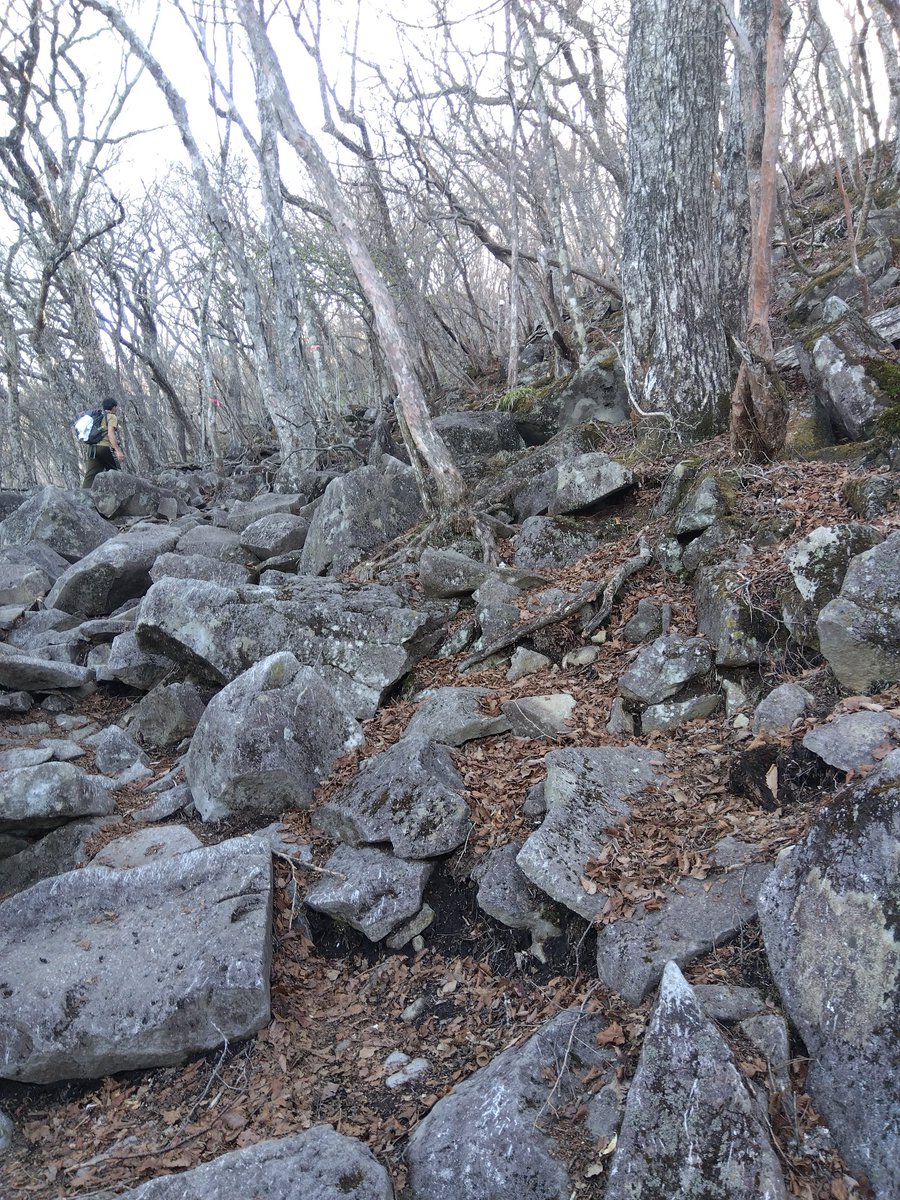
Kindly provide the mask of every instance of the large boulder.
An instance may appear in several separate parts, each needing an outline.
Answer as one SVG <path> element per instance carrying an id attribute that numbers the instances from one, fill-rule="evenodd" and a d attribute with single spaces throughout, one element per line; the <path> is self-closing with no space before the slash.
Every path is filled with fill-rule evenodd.
<path id="1" fill-rule="evenodd" d="M 508 719 L 502 714 L 490 714 L 483 711 L 482 703 L 494 695 L 491 689 L 474 687 L 441 687 L 426 693 L 420 707 L 410 720 L 402 736 L 409 739 L 428 739 L 450 746 L 459 746 L 470 740 L 479 739 L 504 733 L 511 728 Z"/>
<path id="2" fill-rule="evenodd" d="M 139 690 L 148 691 L 157 685 L 172 671 L 173 663 L 167 656 L 155 654 L 140 647 L 135 632 L 125 632 L 115 637 L 110 646 L 108 655 L 96 669 L 97 678 L 103 680 L 116 680 Z"/>
<path id="3" fill-rule="evenodd" d="M 79 560 L 116 534 L 116 527 L 99 515 L 84 491 L 46 487 L 31 495 L 16 510 L 0 523 L 0 546 L 21 545 L 34 542 L 43 543 L 70 563 Z"/>
<path id="4" fill-rule="evenodd" d="M 808 1090 L 852 1171 L 864 1171 L 878 1200 L 900 1195 L 900 1170 L 897 1081 L 900 1076 L 900 1018 L 896 1001 L 900 984 L 900 948 L 897 937 L 898 861 L 900 854 L 900 750 L 894 750 L 869 776 L 820 808 L 806 838 L 796 848 L 783 852 L 760 898 L 760 919 L 769 963 L 786 1011 L 802 1038 L 809 1058 Z"/>
<path id="5" fill-rule="evenodd" d="M 372 551 L 387 543 L 417 523 L 424 515 L 413 469 L 392 458 L 387 458 L 384 471 L 368 466 L 362 467 L 336 478 L 329 484 L 312 520 L 305 541 L 298 571 L 302 574 L 317 576 L 325 573 L 336 576 L 355 566 Z"/>
<path id="6" fill-rule="evenodd" d="M 48 762 L 0 773 L 0 830 L 52 828 L 74 818 L 107 815 L 113 811 L 114 803 L 110 792 L 97 777 L 87 775 L 83 770 L 67 762 Z"/>
<path id="7" fill-rule="evenodd" d="M 183 532 L 174 544 L 180 554 L 187 556 L 201 555 L 223 563 L 242 564 L 247 555 L 241 546 L 239 535 L 234 531 L 205 524 L 196 524 Z"/>
<path id="8" fill-rule="evenodd" d="M 154 687 L 126 716 L 125 721 L 130 732 L 140 744 L 150 749 L 158 751 L 171 749 L 193 734 L 210 698 L 210 693 L 189 682 L 175 682 Z"/>
<path id="9" fill-rule="evenodd" d="M 59 688 L 68 689 L 80 687 L 94 678 L 93 670 L 64 661 L 59 661 L 27 654 L 4 643 L 0 643 L 0 687 L 29 692 L 42 692 Z"/>
<path id="10" fill-rule="evenodd" d="M 818 527 L 789 548 L 784 557 L 793 581 L 781 594 L 782 612 L 785 623 L 793 639 L 818 650 L 817 618 L 822 608 L 838 595 L 851 560 L 856 556 L 878 545 L 884 536 L 872 526 L 856 523 L 840 525 Z"/>
<path id="11" fill-rule="evenodd" d="M 306 503 L 306 496 L 301 494 L 284 494 L 268 493 L 250 500 L 235 500 L 229 506 L 227 512 L 222 515 L 221 523 L 228 529 L 240 533 L 258 520 L 276 514 L 298 514 Z"/>
<path id="12" fill-rule="evenodd" d="M 664 760 L 661 754 L 639 746 L 607 747 L 583 750 L 570 749 L 556 750 L 546 756 L 547 773 L 544 788 L 546 815 L 541 826 L 527 838 L 516 860 L 524 875 L 551 897 L 588 920 L 600 915 L 608 898 L 602 891 L 588 892 L 582 883 L 588 864 L 600 854 L 608 840 L 607 829 L 630 812 L 628 801 L 653 787 L 665 785 Z"/>
<path id="13" fill-rule="evenodd" d="M 785 1200 L 787 1193 L 775 1149 L 748 1082 L 743 1077 L 728 1046 L 712 1022 L 704 1016 L 693 990 L 673 963 L 666 967 L 659 998 L 646 1034 L 638 1068 L 630 1088 L 605 1193 L 605 1200 L 659 1200 L 663 1197 L 677 1197 L 681 1200 Z"/>
<path id="14" fill-rule="evenodd" d="M 872 768 L 900 743 L 900 719 L 889 712 L 863 711 L 843 713 L 809 731 L 803 739 L 803 746 L 829 765 L 844 771 L 863 772 Z"/>
<path id="15" fill-rule="evenodd" d="M 605 1072 L 612 1076 L 612 1054 L 598 1045 L 596 1035 L 602 1032 L 604 1021 L 570 1010 L 559 1014 L 523 1045 L 511 1047 L 469 1078 L 457 1084 L 415 1127 L 407 1146 L 410 1200 L 568 1200 L 574 1187 L 565 1165 L 568 1158 L 560 1141 L 566 1123 L 550 1120 L 552 1105 L 565 1102 L 576 1124 L 586 1124 L 590 1080 Z"/>
<path id="16" fill-rule="evenodd" d="M 121 470 L 102 472 L 95 477 L 91 490 L 91 498 L 97 511 L 104 517 L 111 519 L 123 517 L 156 516 L 163 499 L 174 499 L 174 494 L 139 476 Z"/>
<path id="17" fill-rule="evenodd" d="M 143 596 L 151 584 L 150 571 L 158 555 L 172 550 L 178 539 L 178 531 L 162 527 L 149 526 L 112 537 L 75 563 L 58 578 L 46 600 L 47 606 L 90 617 L 107 615 L 128 601 Z"/>
<path id="18" fill-rule="evenodd" d="M 163 654 L 214 684 L 222 685 L 268 655 L 285 649 L 301 662 L 315 667 L 339 700 L 356 717 L 372 717 L 383 696 L 441 637 L 444 612 L 433 608 L 417 612 L 405 607 L 392 589 L 375 585 L 354 589 L 330 580 L 302 578 L 277 590 L 259 587 L 226 588 L 207 583 L 164 579 L 153 585 L 141 604 L 136 627 L 139 642 L 144 648 Z"/>
<path id="19" fill-rule="evenodd" d="M 319 1125 L 301 1134 L 271 1141 L 265 1141 L 221 1156 L 185 1172 L 157 1177 L 138 1187 L 120 1194 L 120 1200 L 254 1200 L 264 1197 L 269 1200 L 354 1200 L 393 1200 L 394 1194 L 389 1175 L 363 1143 L 338 1133 L 329 1126 Z"/>
<path id="20" fill-rule="evenodd" d="M 673 696 L 688 683 L 707 676 L 711 670 L 713 658 L 710 644 L 702 637 L 687 638 L 677 632 L 659 638 L 641 652 L 619 680 L 619 691 L 623 698 L 631 702 L 646 705 L 657 704 Z"/>
<path id="21" fill-rule="evenodd" d="M 900 679 L 900 532 L 895 532 L 879 545 L 853 558 L 846 573 L 839 595 L 822 609 L 817 622 L 817 629 L 821 651 L 842 686 L 857 693 L 870 692 Z"/>
<path id="22" fill-rule="evenodd" d="M 305 902 L 309 907 L 345 922 L 374 942 L 381 940 L 420 912 L 425 887 L 433 869 L 430 861 L 401 859 L 374 847 L 354 848 L 340 845 L 325 863 L 325 873 L 306 895 Z"/>
<path id="23" fill-rule="evenodd" d="M 759 608 L 751 605 L 746 595 L 745 580 L 733 563 L 726 563 L 701 567 L 695 576 L 694 589 L 698 632 L 708 638 L 715 650 L 715 664 L 722 667 L 739 667 L 761 662 L 765 656 L 767 643 L 774 632 L 773 623 Z"/>
<path id="24" fill-rule="evenodd" d="M 75 1078 L 97 1078 L 120 1071 L 179 1063 L 191 1055 L 251 1036 L 268 1022 L 271 946 L 272 867 L 270 853 L 255 840 L 241 838 L 129 871 L 90 866 L 37 884 L 0 905 L 0 952 L 4 984 L 0 991 L 0 1077 L 44 1084 Z"/>
<path id="25" fill-rule="evenodd" d="M 597 532 L 575 518 L 532 516 L 523 521 L 519 532 L 515 539 L 513 562 L 515 566 L 529 568 L 556 568 L 570 565 L 598 548 L 599 540 Z"/>
<path id="26" fill-rule="evenodd" d="M 267 657 L 236 678 L 211 700 L 197 726 L 184 766 L 196 808 L 204 820 L 219 820 L 231 814 L 277 815 L 286 808 L 307 808 L 313 799 L 313 790 L 337 759 L 364 741 L 359 727 L 315 671 L 300 664 L 293 654 L 282 652 Z"/>
<path id="27" fill-rule="evenodd" d="M 837 318 L 818 330 L 801 344 L 798 355 L 801 367 L 815 395 L 828 417 L 836 435 L 857 441 L 874 435 L 881 412 L 892 402 L 897 366 L 882 357 L 882 352 L 892 347 L 859 315 L 844 307 Z"/>
<path id="28" fill-rule="evenodd" d="M 307 511 L 304 516 L 287 513 L 278 513 L 265 516 L 254 522 L 239 534 L 241 547 L 260 561 L 302 549 L 308 534 L 313 515 L 312 511 Z"/>
<path id="29" fill-rule="evenodd" d="M 452 412 L 435 418 L 434 426 L 455 458 L 490 457 L 502 451 L 515 451 L 524 449 L 524 444 L 511 413 L 489 410 Z"/>
<path id="30" fill-rule="evenodd" d="M 577 455 L 552 467 L 529 483 L 516 497 L 516 513 L 520 520 L 545 513 L 550 516 L 593 510 L 606 500 L 631 487 L 633 480 L 632 471 L 601 452 Z"/>
<path id="31" fill-rule="evenodd" d="M 368 844 L 389 844 L 397 856 L 413 859 L 427 858 L 450 853 L 464 843 L 471 829 L 464 784 L 447 747 L 422 739 L 406 739 L 363 762 L 355 780 L 316 811 L 315 822 L 328 836 L 352 846 Z"/>

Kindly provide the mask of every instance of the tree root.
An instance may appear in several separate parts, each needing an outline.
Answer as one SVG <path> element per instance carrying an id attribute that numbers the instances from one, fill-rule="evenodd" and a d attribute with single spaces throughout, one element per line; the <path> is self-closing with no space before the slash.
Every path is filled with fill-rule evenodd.
<path id="1" fill-rule="evenodd" d="M 508 631 L 465 659 L 460 665 L 459 672 L 465 671 L 502 650 L 519 642 L 533 633 L 550 625 L 563 621 L 602 596 L 600 607 L 585 626 L 583 632 L 587 636 L 597 631 L 610 615 L 616 597 L 624 583 L 630 576 L 649 564 L 652 556 L 645 538 L 645 529 L 640 531 L 638 552 L 619 567 L 608 580 L 600 581 L 550 613 L 532 619 Z"/>

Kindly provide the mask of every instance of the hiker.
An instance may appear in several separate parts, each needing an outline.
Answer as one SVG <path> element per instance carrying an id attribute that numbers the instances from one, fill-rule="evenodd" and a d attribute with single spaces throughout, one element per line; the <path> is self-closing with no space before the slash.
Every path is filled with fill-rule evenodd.
<path id="1" fill-rule="evenodd" d="M 97 474 L 109 470 L 119 470 L 125 457 L 119 442 L 118 402 L 111 398 L 103 401 L 103 435 L 97 443 L 86 447 L 86 467 L 82 487 L 90 489 Z"/>

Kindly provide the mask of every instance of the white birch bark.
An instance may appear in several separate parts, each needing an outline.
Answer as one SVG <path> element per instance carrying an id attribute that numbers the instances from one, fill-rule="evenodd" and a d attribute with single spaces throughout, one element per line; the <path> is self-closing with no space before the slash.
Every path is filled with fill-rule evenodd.
<path id="1" fill-rule="evenodd" d="M 730 383 L 726 344 L 719 302 L 719 277 L 713 182 L 724 43 L 721 6 L 708 0 L 633 0 L 626 68 L 629 168 L 625 213 L 622 276 L 625 318 L 625 366 L 631 393 L 644 413 L 663 413 L 668 418 L 640 417 L 640 430 L 646 438 L 665 436 L 684 442 L 703 438 L 724 426 Z"/>

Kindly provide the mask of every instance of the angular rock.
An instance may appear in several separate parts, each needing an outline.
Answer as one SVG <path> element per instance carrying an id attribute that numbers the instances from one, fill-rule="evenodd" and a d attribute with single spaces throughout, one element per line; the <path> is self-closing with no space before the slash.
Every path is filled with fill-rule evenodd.
<path id="1" fill-rule="evenodd" d="M 886 752 L 896 747 L 900 741 L 900 719 L 886 712 L 863 711 L 840 714 L 828 723 L 819 726 L 807 733 L 802 745 L 830 765 L 845 771 L 858 771 L 864 767 L 872 767 L 884 758 Z"/>
<path id="2" fill-rule="evenodd" d="M 781 597 L 783 616 L 791 636 L 804 645 L 818 649 L 817 618 L 822 608 L 838 595 L 851 560 L 857 555 L 878 545 L 883 539 L 881 533 L 872 526 L 855 523 L 843 525 L 819 527 L 791 547 L 784 556 L 791 574 L 793 586 L 786 588 Z"/>
<path id="3" fill-rule="evenodd" d="M 588 920 L 601 913 L 606 901 L 606 894 L 589 895 L 580 883 L 589 862 L 600 853 L 608 839 L 605 830 L 631 811 L 627 802 L 651 787 L 666 785 L 663 756 L 640 746 L 576 749 L 555 750 L 546 756 L 547 774 L 543 789 L 547 812 L 541 827 L 527 838 L 517 858 L 518 865 L 528 878 L 548 895 Z"/>
<path id="4" fill-rule="evenodd" d="M 711 1019 L 721 1023 L 736 1023 L 761 1013 L 765 1010 L 765 1002 L 761 992 L 756 988 L 727 985 L 694 985 L 694 994 L 704 1014 Z"/>
<path id="5" fill-rule="evenodd" d="M 40 568 L 27 564 L 0 564 L 0 605 L 27 609 L 43 598 L 50 590 L 51 582 L 47 574 Z"/>
<path id="6" fill-rule="evenodd" d="M 128 601 L 143 595 L 151 585 L 150 571 L 158 555 L 172 550 L 178 537 L 178 531 L 160 527 L 149 527 L 132 531 L 111 538 L 82 558 L 59 577 L 47 598 L 47 606 L 90 617 L 107 615 Z"/>
<path id="7" fill-rule="evenodd" d="M 281 513 L 265 516 L 254 522 L 240 533 L 240 542 L 241 547 L 260 561 L 303 548 L 313 516 L 311 511 L 302 516 L 289 513 Z"/>
<path id="8" fill-rule="evenodd" d="M 24 767 L 33 766 L 49 761 L 53 756 L 52 749 L 43 748 L 20 747 L 7 750 L 0 751 L 0 773 Z"/>
<path id="9" fill-rule="evenodd" d="M 402 736 L 403 739 L 431 740 L 449 746 L 459 746 L 470 740 L 488 737 L 507 732 L 510 726 L 506 715 L 489 715 L 482 710 L 482 700 L 495 694 L 491 689 L 474 687 L 457 688 L 445 687 L 431 691 L 409 722 Z"/>
<path id="10" fill-rule="evenodd" d="M 814 702 L 813 697 L 803 688 L 796 684 L 786 683 L 775 688 L 756 706 L 752 722 L 753 733 L 772 733 L 789 731 L 797 721 L 804 717 Z"/>
<path id="11" fill-rule="evenodd" d="M 517 865 L 516 858 L 521 849 L 520 842 L 511 842 L 490 852 L 472 872 L 472 878 L 478 883 L 477 902 L 482 911 L 511 929 L 527 929 L 532 935 L 532 952 L 543 961 L 542 944 L 549 939 L 561 935 L 561 929 L 545 913 L 552 910 L 544 893 L 532 884 Z"/>
<path id="12" fill-rule="evenodd" d="M 510 666 L 505 677 L 511 682 L 515 682 L 522 678 L 538 673 L 552 665 L 552 661 L 545 655 L 532 651 L 520 646 L 515 649 L 510 661 Z"/>
<path id="13" fill-rule="evenodd" d="M 717 711 L 722 706 L 722 696 L 717 693 L 707 693 L 683 700 L 672 700 L 649 706 L 641 713 L 641 732 L 645 735 L 656 730 L 665 730 L 675 728 L 695 720 L 705 719 Z"/>
<path id="14" fill-rule="evenodd" d="M 776 1152 L 758 1111 L 751 1091 L 721 1035 L 703 1014 L 691 989 L 674 963 L 666 967 L 659 999 L 646 1034 L 638 1068 L 630 1088 L 605 1193 L 606 1200 L 658 1200 L 663 1196 L 694 1200 L 786 1200 L 787 1195 Z"/>
<path id="15" fill-rule="evenodd" d="M 52 661 L 16 651 L 13 647 L 0 642 L 0 687 L 23 692 L 42 692 L 58 688 L 79 688 L 94 678 L 94 673 L 91 669 L 64 662 Z"/>
<path id="16" fill-rule="evenodd" d="M 318 1125 L 301 1134 L 256 1144 L 221 1156 L 183 1173 L 157 1177 L 138 1187 L 120 1194 L 120 1200 L 259 1200 L 297 1200 L 301 1196 L 306 1200 L 393 1200 L 394 1194 L 389 1175 L 362 1142 L 338 1133 L 330 1126 Z"/>
<path id="17" fill-rule="evenodd" d="M 134 739 L 117 725 L 113 724 L 87 739 L 87 744 L 94 748 L 96 768 L 99 772 L 106 775 L 115 775 L 130 768 L 136 761 L 144 766 L 148 765 L 149 760 Z"/>
<path id="18" fill-rule="evenodd" d="M 220 561 L 207 555 L 195 554 L 165 553 L 157 558 L 150 571 L 151 582 L 156 582 L 166 577 L 202 580 L 226 586 L 238 586 L 247 582 L 248 572 L 245 566 L 239 563 Z"/>
<path id="19" fill-rule="evenodd" d="M 596 1035 L 604 1028 L 602 1020 L 571 1010 L 558 1015 L 523 1045 L 505 1050 L 488 1065 L 461 1082 L 421 1120 L 408 1140 L 407 1154 L 410 1200 L 498 1200 L 502 1197 L 568 1200 L 574 1186 L 564 1164 L 569 1160 L 554 1136 L 554 1122 L 541 1123 L 540 1117 L 554 1100 L 564 1100 L 576 1114 L 587 1089 L 585 1078 L 607 1068 L 612 1072 L 610 1052 L 597 1046 Z M 581 1115 L 570 1118 L 577 1122 L 585 1119 Z"/>
<path id="20" fill-rule="evenodd" d="M 900 1069 L 900 1018 L 896 1001 L 900 979 L 900 950 L 897 939 L 897 864 L 900 848 L 900 751 L 895 750 L 864 780 L 845 790 L 819 810 L 808 834 L 798 846 L 781 854 L 760 900 L 760 920 L 769 963 L 786 1012 L 802 1038 L 809 1055 L 808 1089 L 851 1170 L 865 1172 L 876 1198 L 900 1195 L 900 1157 L 897 1153 L 897 1080 Z"/>
<path id="21" fill-rule="evenodd" d="M 662 634 L 663 618 L 662 608 L 657 602 L 644 596 L 639 601 L 636 613 L 626 624 L 623 629 L 623 636 L 625 640 L 633 644 L 638 644 L 651 637 L 655 638 Z"/>
<path id="22" fill-rule="evenodd" d="M 424 515 L 413 469 L 393 459 L 389 459 L 384 472 L 370 466 L 362 467 L 334 479 L 328 486 L 311 522 L 298 569 L 299 574 L 318 576 L 323 574 L 338 575 L 355 566 L 370 553 L 415 525 Z"/>
<path id="23" fill-rule="evenodd" d="M 702 638 L 686 638 L 681 634 L 676 632 L 661 637 L 640 653 L 620 678 L 618 691 L 625 700 L 641 704 L 657 704 L 675 695 L 686 683 L 706 676 L 712 669 L 712 652 L 708 642 Z"/>
<path id="24" fill-rule="evenodd" d="M 51 828 L 78 817 L 108 815 L 113 811 L 114 803 L 110 793 L 103 783 L 70 763 L 47 763 L 0 773 L 0 830 Z"/>
<path id="25" fill-rule="evenodd" d="M 898 507 L 898 475 L 873 475 L 849 479 L 843 486 L 842 491 L 852 513 L 864 520 L 871 520 L 886 515 Z"/>
<path id="26" fill-rule="evenodd" d="M 743 540 L 749 533 L 745 525 L 734 518 L 717 519 L 692 540 L 683 550 L 681 558 L 682 567 L 688 574 L 692 574 L 702 566 L 719 562 L 725 559 L 732 561 L 743 561 L 752 555 L 752 549 L 748 540 Z"/>
<path id="27" fill-rule="evenodd" d="M 138 743 L 152 750 L 168 750 L 193 734 L 211 697 L 211 693 L 188 682 L 178 682 L 154 687 L 127 715 L 127 728 Z"/>
<path id="28" fill-rule="evenodd" d="M 452 549 L 442 550 L 428 547 L 422 552 L 418 570 L 420 584 L 425 595 L 446 598 L 472 593 L 489 580 L 495 578 L 516 589 L 533 586 L 542 582 L 542 578 L 532 572 L 493 567 Z"/>
<path id="29" fill-rule="evenodd" d="M 21 713 L 28 712 L 34 704 L 33 699 L 26 691 L 0 692 L 0 713 L 4 712 Z"/>
<path id="30" fill-rule="evenodd" d="M 328 874 L 322 876 L 306 895 L 305 902 L 311 908 L 342 920 L 374 942 L 380 941 L 420 911 L 425 887 L 434 865 L 429 862 L 405 860 L 371 847 L 358 849 L 340 845 L 324 865 Z"/>
<path id="31" fill-rule="evenodd" d="M 482 632 L 482 641 L 488 642 L 514 628 L 521 620 L 517 597 L 517 588 L 493 576 L 482 584 L 474 594 L 476 620 Z"/>
<path id="32" fill-rule="evenodd" d="M 0 955 L 4 984 L 0 991 L 0 1076 L 39 1084 L 74 1078 L 96 1078 L 118 1071 L 179 1063 L 190 1055 L 251 1036 L 268 1022 L 271 945 L 272 872 L 270 855 L 250 839 L 237 839 L 126 872 L 90 866 L 35 885 L 0 905 Z"/>
<path id="33" fill-rule="evenodd" d="M 241 533 L 255 522 L 265 517 L 278 514 L 290 514 L 297 515 L 306 503 L 306 496 L 301 494 L 283 494 L 269 493 L 248 501 L 236 500 L 230 504 L 223 522 L 226 528 Z"/>
<path id="34" fill-rule="evenodd" d="M 524 443 L 518 431 L 512 414 L 498 411 L 463 411 L 448 413 L 434 419 L 434 425 L 453 455 L 460 458 L 490 457 L 502 451 L 515 451 L 524 449 Z"/>
<path id="35" fill-rule="evenodd" d="M 900 532 L 895 532 L 879 545 L 853 558 L 845 575 L 839 595 L 822 609 L 817 622 L 820 648 L 829 665 L 843 687 L 862 694 L 880 689 L 875 685 L 885 685 L 900 680 Z"/>
<path id="36" fill-rule="evenodd" d="M 791 1056 L 788 1027 L 783 1017 L 777 1014 L 758 1014 L 740 1021 L 739 1030 L 765 1057 L 769 1070 L 769 1079 L 771 1090 L 780 1094 L 790 1093 L 791 1084 L 790 1077 Z"/>
<path id="37" fill-rule="evenodd" d="M 540 568 L 559 568 L 573 563 L 598 548 L 599 539 L 596 532 L 574 518 L 531 516 L 522 522 L 519 532 L 515 539 L 513 562 L 517 567 Z"/>
<path id="38" fill-rule="evenodd" d="M 772 623 L 759 609 L 751 607 L 744 594 L 744 583 L 733 564 L 726 563 L 716 566 L 702 567 L 696 574 L 694 585 L 698 632 L 707 637 L 714 647 L 716 665 L 723 667 L 739 667 L 759 662 L 765 657 L 765 645 L 774 631 Z"/>
<path id="39" fill-rule="evenodd" d="M 507 719 L 513 736 L 525 738 L 539 738 L 563 736 L 571 733 L 576 702 L 570 693 L 560 693 L 550 695 L 527 697 L 505 702 L 500 708 Z"/>
<path id="40" fill-rule="evenodd" d="M 32 494 L 11 514 L 0 523 L 0 546 L 21 545 L 41 542 L 70 563 L 82 558 L 116 534 L 116 527 L 99 516 L 84 491 L 46 487 Z"/>
<path id="41" fill-rule="evenodd" d="M 889 350 L 890 346 L 861 316 L 845 308 L 836 318 L 813 337 L 809 351 L 798 355 L 805 376 L 828 417 L 837 436 L 857 441 L 874 435 L 880 414 L 892 401 L 879 384 L 878 365 L 885 361 L 881 356 L 883 350 Z"/>
<path id="42" fill-rule="evenodd" d="M 752 864 L 703 881 L 688 877 L 681 879 L 675 888 L 666 889 L 661 908 L 649 912 L 639 903 L 631 917 L 622 918 L 599 929 L 597 943 L 597 973 L 604 984 L 634 1006 L 639 1004 L 662 977 L 666 963 L 672 961 L 683 967 L 709 950 L 732 939 L 744 925 L 755 918 L 760 890 L 772 871 L 768 864 Z"/>
<path id="43" fill-rule="evenodd" d="M 154 829 L 139 830 L 109 842 L 91 861 L 92 866 L 103 866 L 116 869 L 133 869 L 202 848 L 202 842 L 185 826 L 167 825 Z"/>
<path id="44" fill-rule="evenodd" d="M 224 588 L 212 584 L 162 579 L 151 588 L 141 606 L 136 629 L 141 646 L 168 657 L 207 680 L 219 685 L 233 679 L 251 664 L 283 649 L 292 652 L 302 664 L 313 665 L 354 717 L 372 716 L 386 691 L 412 667 L 419 657 L 434 647 L 441 636 L 443 613 L 436 610 L 416 611 L 404 607 L 395 591 L 375 585 L 353 590 L 330 580 L 299 579 L 290 589 L 276 591 L 258 587 Z"/>
<path id="45" fill-rule="evenodd" d="M 520 520 L 546 512 L 550 516 L 589 510 L 630 487 L 633 481 L 632 472 L 601 451 L 577 456 L 550 468 L 531 482 L 516 498 L 516 514 Z"/>
<path id="46" fill-rule="evenodd" d="M 194 733 L 185 763 L 185 774 L 197 809 L 204 820 L 220 820 L 231 813 L 277 815 L 287 808 L 307 808 L 312 801 L 314 789 L 337 759 L 364 741 L 358 726 L 314 670 L 301 666 L 293 654 L 282 652 L 265 658 L 232 681 L 210 701 Z"/>
<path id="47" fill-rule="evenodd" d="M 149 691 L 173 671 L 173 663 L 169 658 L 143 649 L 139 644 L 135 632 L 126 632 L 114 638 L 104 664 L 95 666 L 97 678 L 103 680 L 115 680 L 142 691 Z"/>
<path id="48" fill-rule="evenodd" d="M 153 516 L 158 513 L 161 502 L 166 498 L 174 498 L 171 494 L 147 480 L 123 470 L 102 472 L 94 478 L 91 490 L 91 498 L 97 511 L 104 517 L 110 519 L 129 516 Z"/>
<path id="49" fill-rule="evenodd" d="M 316 811 L 315 824 L 329 836 L 354 847 L 365 844 L 388 843 L 397 856 L 410 859 L 428 858 L 448 854 L 464 843 L 471 829 L 464 784 L 446 747 L 420 738 L 405 738 L 388 749 L 364 761 L 355 780 Z"/>
<path id="50" fill-rule="evenodd" d="M 239 535 L 233 531 L 203 524 L 197 525 L 183 533 L 167 550 L 177 549 L 178 553 L 187 556 L 199 555 L 225 563 L 242 564 L 246 555 L 240 544 Z"/>
<path id="51" fill-rule="evenodd" d="M 733 483 L 716 472 L 708 472 L 696 478 L 676 507 L 671 531 L 678 537 L 699 533 L 730 513 L 736 501 L 736 495 Z"/>
<path id="52" fill-rule="evenodd" d="M 0 862 L 0 895 L 5 897 L 21 891 L 42 880 L 57 876 L 85 865 L 88 860 L 84 850 L 95 833 L 120 823 L 120 818 L 110 816 L 71 821 L 47 833 L 12 856 Z"/>

